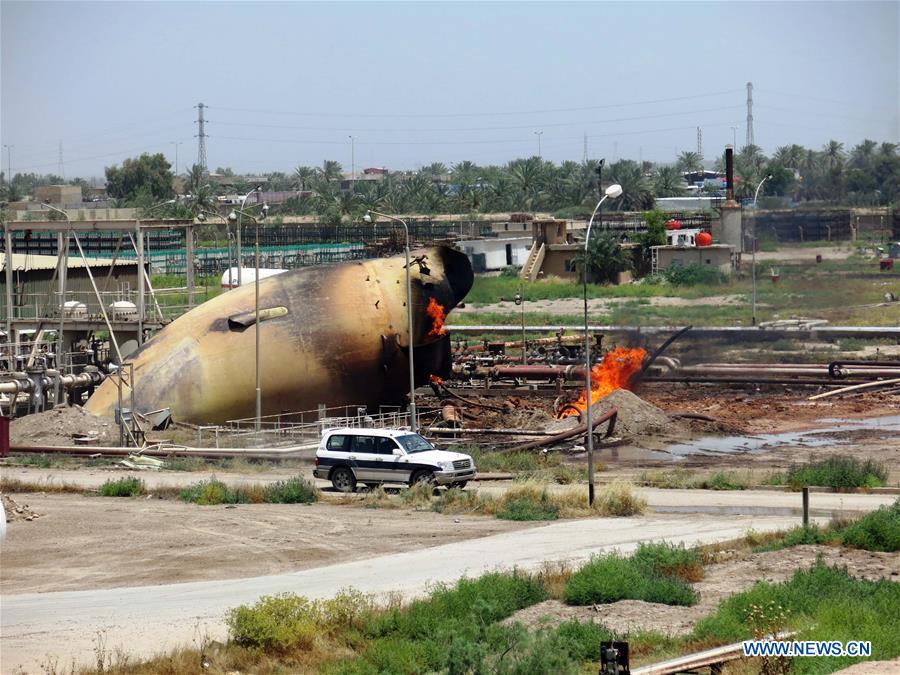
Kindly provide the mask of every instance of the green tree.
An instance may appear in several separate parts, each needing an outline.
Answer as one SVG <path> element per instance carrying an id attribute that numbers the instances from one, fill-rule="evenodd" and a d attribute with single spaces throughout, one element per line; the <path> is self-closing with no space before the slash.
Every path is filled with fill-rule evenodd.
<path id="1" fill-rule="evenodd" d="M 143 153 L 140 157 L 126 159 L 121 168 L 115 165 L 106 168 L 107 192 L 113 197 L 127 201 L 164 200 L 174 196 L 173 177 L 170 164 L 162 153 L 152 154 Z"/>
<path id="2" fill-rule="evenodd" d="M 685 172 L 693 172 L 703 170 L 702 156 L 695 152 L 687 151 L 680 154 L 677 161 L 677 166 L 680 171 Z"/>

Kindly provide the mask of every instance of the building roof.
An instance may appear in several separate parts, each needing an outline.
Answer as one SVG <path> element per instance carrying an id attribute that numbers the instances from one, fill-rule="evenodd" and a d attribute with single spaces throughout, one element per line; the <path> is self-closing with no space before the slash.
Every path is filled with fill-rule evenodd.
<path id="1" fill-rule="evenodd" d="M 5 254 L 0 264 L 0 269 L 5 270 L 7 262 L 12 257 L 12 269 L 18 271 L 27 271 L 53 269 L 57 266 L 58 256 L 14 253 L 10 256 Z M 110 258 L 87 258 L 90 267 L 129 266 L 136 266 L 138 262 L 134 259 L 120 259 L 114 260 Z M 68 269 L 84 268 L 85 264 L 81 257 L 70 255 L 68 262 Z"/>

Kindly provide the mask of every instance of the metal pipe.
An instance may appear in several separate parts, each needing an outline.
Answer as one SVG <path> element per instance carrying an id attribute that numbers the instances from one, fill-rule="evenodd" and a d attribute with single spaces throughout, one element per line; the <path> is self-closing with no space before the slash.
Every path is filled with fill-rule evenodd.
<path id="1" fill-rule="evenodd" d="M 613 406 L 610 410 L 591 422 L 580 425 L 574 429 L 567 431 L 545 439 L 540 439 L 517 446 L 499 451 L 504 454 L 506 453 L 530 450 L 539 447 L 548 447 L 577 436 L 584 433 L 589 429 L 591 430 L 587 435 L 590 439 L 593 435 L 593 429 L 603 422 L 609 421 L 605 437 L 609 437 L 614 430 L 618 411 L 617 407 Z M 589 471 L 592 467 L 592 463 L 589 460 Z"/>
<path id="2" fill-rule="evenodd" d="M 6 330 L 7 340 L 10 344 L 14 342 L 12 332 L 13 304 L 13 259 L 12 236 L 10 227 L 7 222 L 4 226 L 4 232 L 6 259 L 5 269 L 6 293 Z M 11 351 L 9 356 L 12 357 Z M 12 362 L 9 366 L 12 367 Z"/>
<path id="3" fill-rule="evenodd" d="M 136 221 L 135 228 L 135 233 L 137 244 L 137 249 L 136 251 L 139 269 L 138 278 L 138 301 L 137 305 L 138 321 L 138 327 L 137 342 L 139 346 L 143 345 L 144 339 L 143 333 L 144 315 L 145 310 L 144 303 L 144 296 L 145 292 L 143 271 L 144 269 L 144 246 L 143 235 L 140 226 L 140 221 Z"/>

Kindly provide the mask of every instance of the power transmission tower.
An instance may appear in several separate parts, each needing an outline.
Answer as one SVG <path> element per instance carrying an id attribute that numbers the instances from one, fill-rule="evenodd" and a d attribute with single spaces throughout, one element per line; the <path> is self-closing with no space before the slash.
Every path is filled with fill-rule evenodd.
<path id="1" fill-rule="evenodd" d="M 747 111 L 746 146 L 754 145 L 753 115 L 752 112 L 753 100 L 752 96 L 753 92 L 753 86 L 752 82 L 748 82 L 746 86 L 747 88 Z"/>
<path id="2" fill-rule="evenodd" d="M 198 110 L 198 133 L 196 136 L 198 139 L 198 158 L 197 162 L 201 169 L 203 175 L 208 174 L 206 141 L 207 135 L 205 132 L 205 125 L 204 110 L 206 106 L 201 102 L 196 107 Z"/>
<path id="3" fill-rule="evenodd" d="M 701 159 L 703 155 L 702 150 L 702 129 L 698 125 L 697 130 L 697 154 Z"/>
<path id="4" fill-rule="evenodd" d="M 65 179 L 65 174 L 63 156 L 63 147 L 62 140 L 60 140 L 59 145 L 58 168 L 58 174 L 61 178 Z"/>

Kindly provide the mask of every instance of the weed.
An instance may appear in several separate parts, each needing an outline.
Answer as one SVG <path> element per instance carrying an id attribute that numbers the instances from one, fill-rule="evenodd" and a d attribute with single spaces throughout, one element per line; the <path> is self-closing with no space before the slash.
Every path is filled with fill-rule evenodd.
<path id="1" fill-rule="evenodd" d="M 773 476 L 771 480 L 790 485 L 794 489 L 799 489 L 805 486 L 815 486 L 830 487 L 838 491 L 863 487 L 883 487 L 886 483 L 888 475 L 886 466 L 872 460 L 863 461 L 849 456 L 833 456 L 825 459 L 802 464 L 791 465 L 785 474 Z"/>
<path id="2" fill-rule="evenodd" d="M 145 493 L 145 485 L 143 480 L 133 477 L 128 477 L 115 480 L 110 479 L 106 481 L 100 486 L 99 491 L 101 496 L 110 497 L 129 497 L 141 495 Z"/>
<path id="3" fill-rule="evenodd" d="M 385 490 L 383 486 L 380 485 L 375 488 L 370 490 L 364 494 L 363 501 L 364 508 L 378 509 L 383 508 L 397 508 L 398 504 Z"/>
<path id="4" fill-rule="evenodd" d="M 718 268 L 704 265 L 685 265 L 687 266 L 671 267 L 665 271 L 665 277 L 668 283 L 674 286 L 684 286 L 707 285 L 721 284 L 726 282 L 727 278 Z"/>
<path id="5" fill-rule="evenodd" d="M 431 505 L 434 492 L 434 486 L 427 482 L 421 482 L 400 491 L 400 499 L 405 505 L 418 508 L 423 507 L 430 507 Z"/>
<path id="6" fill-rule="evenodd" d="M 179 497 L 182 501 L 194 503 L 200 505 L 211 505 L 245 503 L 250 501 L 246 494 L 238 490 L 232 488 L 213 477 L 205 481 L 200 481 L 180 491 Z"/>
<path id="7" fill-rule="evenodd" d="M 57 482 L 49 478 L 45 480 L 32 481 L 9 478 L 5 476 L 0 476 L 0 491 L 7 493 L 37 493 L 41 492 L 50 493 L 73 493 L 82 494 L 86 490 L 80 486 L 71 483 L 61 482 Z"/>
<path id="8" fill-rule="evenodd" d="M 873 551 L 895 552 L 900 551 L 900 498 L 891 505 L 882 507 L 845 526 L 840 534 L 841 542 L 846 546 Z"/>
<path id="9" fill-rule="evenodd" d="M 740 490 L 747 489 L 752 483 L 752 478 L 749 472 L 719 471 L 709 475 L 695 473 L 679 467 L 671 471 L 663 472 L 644 471 L 638 479 L 640 483 L 659 488 L 670 489 L 699 489 L 722 490 Z"/>
<path id="10" fill-rule="evenodd" d="M 303 477 L 297 476 L 284 481 L 280 481 L 270 484 L 265 487 L 264 501 L 267 503 L 280 503 L 284 504 L 303 503 L 312 503 L 318 500 L 318 491 L 315 486 Z"/>
<path id="11" fill-rule="evenodd" d="M 570 578 L 565 591 L 565 602 L 574 605 L 584 605 L 596 603 L 609 603 L 624 599 L 633 599 L 675 605 L 694 605 L 698 596 L 687 583 L 665 574 L 646 559 L 639 559 L 636 554 L 628 558 L 617 552 L 593 558 Z"/>
<path id="12" fill-rule="evenodd" d="M 527 496 L 523 496 L 505 500 L 504 507 L 496 514 L 498 518 L 506 520 L 523 521 L 556 520 L 559 516 L 559 507 L 551 502 L 548 494 L 544 492 L 537 500 Z"/>

